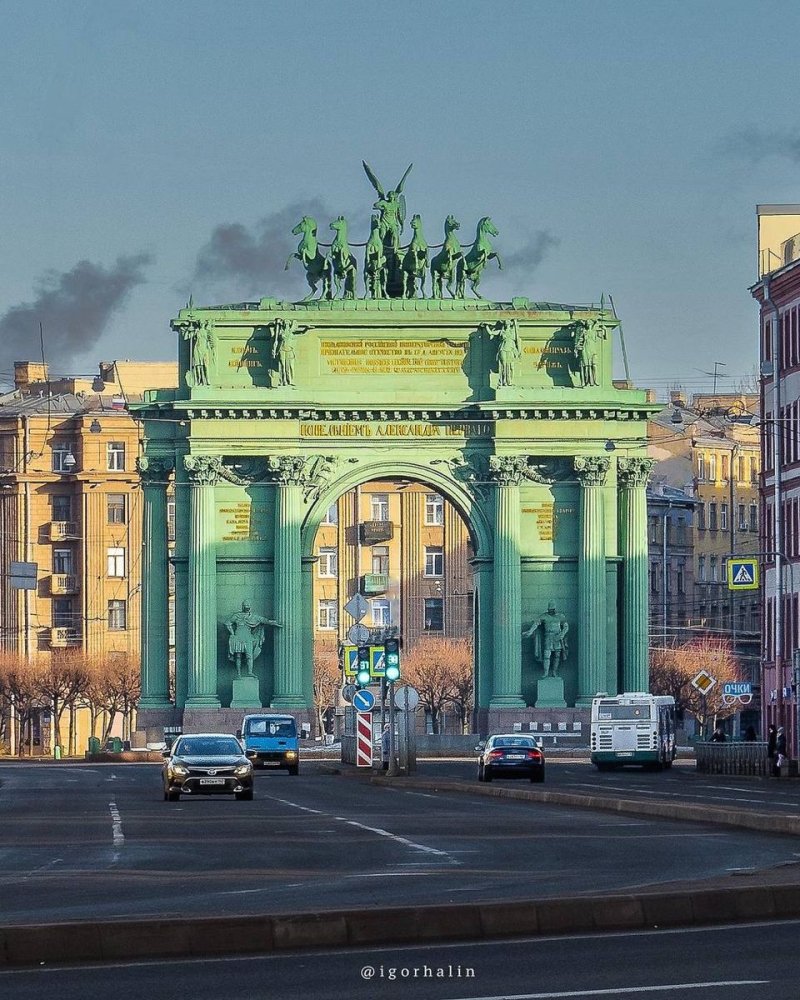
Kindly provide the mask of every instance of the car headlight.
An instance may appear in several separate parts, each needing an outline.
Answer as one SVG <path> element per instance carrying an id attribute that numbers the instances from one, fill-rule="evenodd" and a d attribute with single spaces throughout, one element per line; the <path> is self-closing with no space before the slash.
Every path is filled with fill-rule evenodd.
<path id="1" fill-rule="evenodd" d="M 189 774 L 189 770 L 183 765 L 179 763 L 172 763 L 169 768 L 169 773 L 175 776 L 179 776 L 184 777 Z"/>
<path id="2" fill-rule="evenodd" d="M 235 775 L 240 778 L 248 777 L 252 772 L 252 766 L 248 763 L 236 767 L 235 771 Z"/>
<path id="3" fill-rule="evenodd" d="M 297 753 L 294 751 L 287 751 L 285 754 L 286 759 L 293 759 L 297 757 Z"/>

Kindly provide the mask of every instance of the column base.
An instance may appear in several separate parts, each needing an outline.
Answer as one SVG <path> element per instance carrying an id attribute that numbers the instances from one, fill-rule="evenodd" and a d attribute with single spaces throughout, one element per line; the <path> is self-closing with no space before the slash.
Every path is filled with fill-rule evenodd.
<path id="1" fill-rule="evenodd" d="M 147 698 L 141 698 L 138 703 L 137 711 L 148 710 L 162 711 L 174 709 L 173 703 L 169 700 L 167 696 L 161 697 L 156 696 Z"/>
<path id="2" fill-rule="evenodd" d="M 184 708 L 189 709 L 221 708 L 221 701 L 215 696 L 208 696 L 198 696 L 186 699 Z"/>
<path id="3" fill-rule="evenodd" d="M 501 696 L 490 699 L 489 709 L 515 708 L 526 708 L 527 704 L 521 697 L 515 696 Z"/>
<path id="4" fill-rule="evenodd" d="M 575 707 L 580 708 L 591 708 L 592 703 L 594 696 L 582 696 L 577 698 L 575 703 Z"/>
<path id="5" fill-rule="evenodd" d="M 270 708 L 291 709 L 307 709 L 308 707 L 303 697 L 299 695 L 295 696 L 288 695 L 279 697 L 273 699 L 270 704 Z"/>

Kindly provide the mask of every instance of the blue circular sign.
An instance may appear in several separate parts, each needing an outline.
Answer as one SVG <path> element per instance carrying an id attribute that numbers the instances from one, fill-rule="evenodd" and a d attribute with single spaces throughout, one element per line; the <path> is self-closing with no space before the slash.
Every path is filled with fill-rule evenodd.
<path id="1" fill-rule="evenodd" d="M 352 703 L 354 708 L 359 712 L 367 712 L 371 711 L 375 703 L 375 696 L 369 690 L 360 690 L 354 695 Z"/>

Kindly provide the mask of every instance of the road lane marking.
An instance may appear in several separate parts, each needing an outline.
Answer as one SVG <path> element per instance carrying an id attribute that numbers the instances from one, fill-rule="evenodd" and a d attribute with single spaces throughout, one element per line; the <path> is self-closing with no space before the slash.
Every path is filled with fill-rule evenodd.
<path id="1" fill-rule="evenodd" d="M 125 840 L 122 828 L 121 817 L 115 801 L 110 801 L 109 806 L 112 822 L 112 831 L 113 843 L 115 847 L 119 848 L 123 846 Z"/>
<path id="2" fill-rule="evenodd" d="M 382 829 L 368 826 L 341 816 L 331 816 L 335 820 L 350 825 L 389 839 L 415 850 L 436 856 L 447 858 L 451 865 L 457 866 L 462 864 L 446 852 L 426 845 L 420 844 Z M 272 796 L 266 797 L 297 809 L 314 814 L 328 816 L 332 815 L 322 811 L 303 806 L 289 800 Z"/>
<path id="3" fill-rule="evenodd" d="M 645 993 L 675 991 L 690 989 L 706 989 L 750 985 L 768 985 L 772 981 L 764 980 L 743 980 L 739 981 L 716 981 L 693 983 L 671 984 L 652 986 L 608 988 L 570 991 L 546 992 L 513 995 L 503 994 L 489 996 L 454 998 L 454 1000 L 555 1000 L 559 998 L 603 996 L 610 996 L 633 993 Z"/>

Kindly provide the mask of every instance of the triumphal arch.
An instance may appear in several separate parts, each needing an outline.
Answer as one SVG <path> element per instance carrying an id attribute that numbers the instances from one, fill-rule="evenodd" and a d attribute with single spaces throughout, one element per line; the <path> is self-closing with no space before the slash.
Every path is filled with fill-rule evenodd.
<path id="1" fill-rule="evenodd" d="M 268 706 L 302 715 L 312 709 L 312 580 L 315 533 L 327 510 L 343 493 L 369 480 L 401 477 L 425 483 L 452 502 L 468 526 L 474 555 L 475 699 L 482 730 L 524 719 L 527 710 L 587 705 L 596 691 L 647 690 L 648 574 L 645 489 L 651 463 L 646 456 L 646 393 L 612 379 L 613 336 L 619 320 L 603 300 L 593 305 L 561 304 L 519 296 L 504 302 L 482 297 L 503 260 L 497 248 L 498 229 L 488 216 L 467 227 L 449 215 L 429 246 L 419 215 L 407 216 L 402 183 L 387 192 L 365 164 L 377 194 L 370 234 L 349 235 L 346 218 L 297 220 L 298 247 L 286 266 L 305 270 L 310 292 L 305 301 L 289 302 L 273 297 L 221 306 L 187 305 L 171 323 L 179 344 L 180 389 L 151 391 L 133 410 L 143 423 L 146 445 L 140 462 L 144 507 L 141 729 L 169 724 L 230 727 L 246 708 Z M 175 692 L 170 691 L 168 656 L 169 560 L 175 567 Z M 173 488 L 176 506 L 174 555 L 167 545 L 167 501 Z"/>

